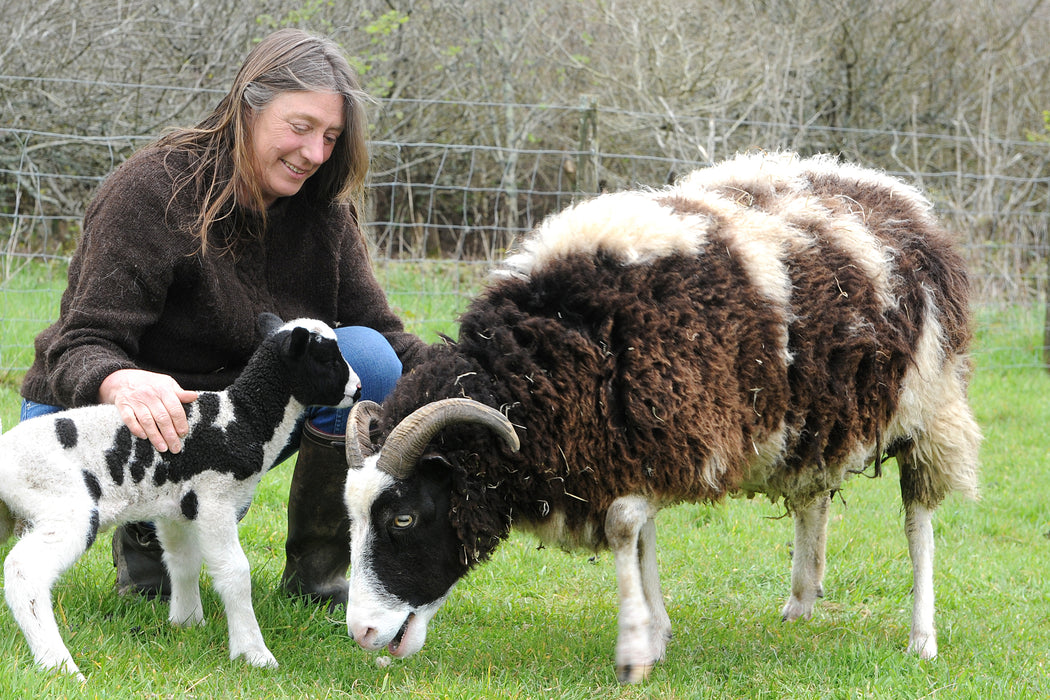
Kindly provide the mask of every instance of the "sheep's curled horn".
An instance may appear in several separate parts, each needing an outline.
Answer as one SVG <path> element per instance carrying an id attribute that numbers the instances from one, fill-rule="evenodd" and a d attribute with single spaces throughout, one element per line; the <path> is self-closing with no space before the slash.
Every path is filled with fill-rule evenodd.
<path id="1" fill-rule="evenodd" d="M 442 429 L 454 424 L 478 424 L 491 429 L 515 452 L 519 449 L 520 443 L 512 424 L 502 413 L 482 403 L 466 398 L 451 398 L 434 402 L 421 407 L 402 420 L 389 434 L 376 467 L 399 480 L 410 476 L 430 440 Z M 379 405 L 370 401 L 360 401 L 354 405 L 347 424 L 346 443 L 347 462 L 350 468 L 362 468 L 365 458 L 376 453 L 370 439 L 370 423 L 379 413 Z"/>

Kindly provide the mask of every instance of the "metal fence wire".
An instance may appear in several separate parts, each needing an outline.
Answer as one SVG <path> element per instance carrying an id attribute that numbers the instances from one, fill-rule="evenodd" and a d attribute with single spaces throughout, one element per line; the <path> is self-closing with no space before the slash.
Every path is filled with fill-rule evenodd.
<path id="1" fill-rule="evenodd" d="M 576 106 L 379 99 L 372 114 L 371 168 L 365 226 L 377 265 L 447 261 L 479 269 L 487 267 L 523 232 L 532 228 L 545 216 L 595 192 L 634 186 L 662 186 L 688 171 L 748 150 L 796 150 L 804 155 L 825 151 L 899 176 L 921 187 L 933 200 L 940 218 L 958 234 L 971 271 L 978 310 L 1015 318 L 1023 337 L 1039 335 L 1048 271 L 1048 144 L 1038 138 L 1000 138 L 957 124 L 946 130 L 887 131 L 820 127 L 804 124 L 731 121 L 700 115 L 641 113 L 598 104 L 584 95 Z M 22 120 L 0 115 L 0 294 L 47 294 L 37 286 L 29 293 L 18 280 L 42 261 L 51 261 L 60 270 L 75 244 L 83 212 L 97 184 L 128 155 L 160 134 L 160 128 L 138 134 L 116 122 L 86 132 L 56 123 L 54 128 L 21 127 Z M 11 297 L 0 305 L 0 373 L 21 372 L 25 354 L 7 346 L 25 328 L 41 328 L 58 313 L 54 294 L 36 304 Z M 422 118 L 435 125 L 431 141 L 398 141 L 399 124 Z M 471 122 L 475 136 L 457 143 L 443 142 L 441 124 Z M 170 87 L 106 84 L 118 101 Z M 0 89 L 30 89 L 32 78 L 0 75 Z M 1015 364 L 1041 364 L 1038 348 L 1020 348 L 1025 358 Z M 199 114 L 218 98 L 214 91 L 199 90 Z M 55 80 L 48 90 L 75 87 Z"/>

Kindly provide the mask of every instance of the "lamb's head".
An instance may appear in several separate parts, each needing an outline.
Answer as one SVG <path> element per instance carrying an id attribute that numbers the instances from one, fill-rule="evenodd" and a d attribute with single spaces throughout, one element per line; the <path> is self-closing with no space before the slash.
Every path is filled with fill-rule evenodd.
<path id="1" fill-rule="evenodd" d="M 335 332 L 324 322 L 313 319 L 300 319 L 284 322 L 274 314 L 260 314 L 259 325 L 265 343 L 272 346 L 284 369 L 291 395 L 301 404 L 344 408 L 350 406 L 360 397 L 361 385 L 359 378 L 343 357 L 338 345 Z"/>
<path id="2" fill-rule="evenodd" d="M 428 404 L 409 415 L 392 430 L 381 447 L 373 446 L 370 429 L 379 407 L 368 401 L 357 403 L 351 413 L 347 430 L 347 456 L 349 467 L 345 495 L 351 526 L 351 568 L 347 622 L 349 634 L 365 649 L 376 650 L 386 647 L 393 656 L 404 657 L 417 652 L 424 644 L 428 624 L 454 585 L 470 568 L 451 518 L 452 480 L 448 458 L 429 449 L 432 437 L 455 423 L 492 431 L 514 452 L 520 447 L 514 428 L 502 413 L 470 399 L 448 399 Z"/>

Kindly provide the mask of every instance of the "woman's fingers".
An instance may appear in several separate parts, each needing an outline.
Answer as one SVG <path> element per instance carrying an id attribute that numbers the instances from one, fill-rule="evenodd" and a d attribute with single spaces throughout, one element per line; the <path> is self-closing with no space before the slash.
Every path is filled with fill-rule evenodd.
<path id="1" fill-rule="evenodd" d="M 99 396 L 117 406 L 121 418 L 135 436 L 149 440 L 158 451 L 177 453 L 182 449 L 182 439 L 188 432 L 189 427 L 184 405 L 196 399 L 198 393 L 182 389 L 174 379 L 166 375 L 140 370 L 127 369 L 114 372 L 104 381 Z"/>

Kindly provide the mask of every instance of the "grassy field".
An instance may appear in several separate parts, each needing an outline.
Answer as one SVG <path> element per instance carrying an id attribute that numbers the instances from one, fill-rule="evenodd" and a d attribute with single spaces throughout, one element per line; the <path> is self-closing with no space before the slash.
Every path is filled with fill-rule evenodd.
<path id="1" fill-rule="evenodd" d="M 881 480 L 856 477 L 832 506 L 825 596 L 811 621 L 784 625 L 778 613 L 789 586 L 791 524 L 778 507 L 763 500 L 733 500 L 714 507 L 683 505 L 660 514 L 658 525 L 662 582 L 675 633 L 665 659 L 642 686 L 618 687 L 611 664 L 616 632 L 615 579 L 611 556 L 540 549 L 532 538 L 516 534 L 496 552 L 495 559 L 461 582 L 431 626 L 426 646 L 415 656 L 383 667 L 349 640 L 343 621 L 319 608 L 292 601 L 277 590 L 284 562 L 285 508 L 291 463 L 269 474 L 241 528 L 242 540 L 253 567 L 254 601 L 264 636 L 282 667 L 263 671 L 229 660 L 225 621 L 205 575 L 205 627 L 171 629 L 165 604 L 116 596 L 107 534 L 55 587 L 55 606 L 67 644 L 88 678 L 87 684 L 37 671 L 22 637 L 6 608 L 0 605 L 0 697 L 199 698 L 607 698 L 1029 698 L 1050 696 L 1050 436 L 1050 376 L 1037 369 L 1004 369 L 1036 353 L 1040 340 L 1033 327 L 999 313 L 979 316 L 978 369 L 970 396 L 986 436 L 982 451 L 983 499 L 975 503 L 950 498 L 938 512 L 936 580 L 940 657 L 925 663 L 905 654 L 911 607 L 910 572 L 895 467 Z M 457 275 L 422 279 L 447 308 L 420 309 L 418 293 L 393 294 L 393 300 L 414 329 L 429 336 L 451 325 L 424 326 L 422 318 L 453 318 L 471 281 Z M 17 418 L 17 377 L 6 377 L 0 386 L 0 416 L 8 427 Z M 391 288 L 405 288 L 404 271 L 384 270 Z M 18 317 L 8 300 L 1 317 Z"/>

